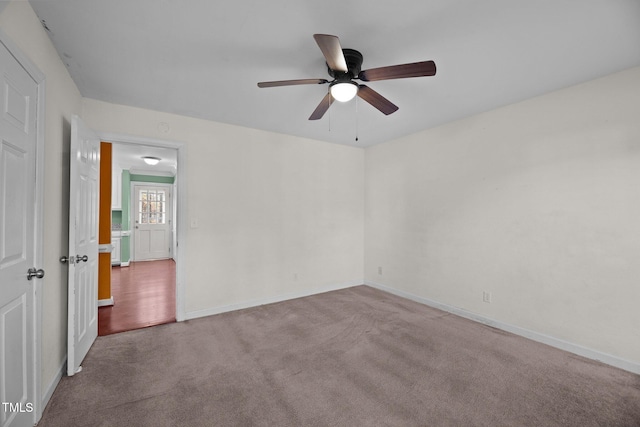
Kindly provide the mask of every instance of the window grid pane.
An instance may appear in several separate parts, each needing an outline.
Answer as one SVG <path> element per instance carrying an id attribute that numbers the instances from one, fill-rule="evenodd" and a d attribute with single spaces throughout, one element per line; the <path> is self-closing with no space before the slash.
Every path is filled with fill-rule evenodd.
<path id="1" fill-rule="evenodd" d="M 139 209 L 139 215 L 138 220 L 140 224 L 166 224 L 166 195 L 164 190 L 140 190 L 138 203 Z"/>

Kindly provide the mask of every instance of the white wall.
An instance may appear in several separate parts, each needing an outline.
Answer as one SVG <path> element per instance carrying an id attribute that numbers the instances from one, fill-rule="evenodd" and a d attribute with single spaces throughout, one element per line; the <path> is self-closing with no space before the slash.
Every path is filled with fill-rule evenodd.
<path id="1" fill-rule="evenodd" d="M 59 257 L 67 253 L 68 247 L 68 169 L 70 125 L 71 115 L 81 113 L 81 96 L 35 14 L 28 3 L 20 1 L 8 3 L 0 15 L 0 27 L 35 65 L 45 74 L 46 80 L 44 211 L 44 269 L 46 274 L 42 282 L 43 299 L 42 350 L 43 357 L 41 382 L 43 392 L 47 392 L 66 359 L 67 303 L 67 267 L 58 261 Z"/>
<path id="2" fill-rule="evenodd" d="M 363 283 L 364 150 L 186 117 L 83 99 L 83 119 L 95 130 L 183 142 L 187 144 L 187 219 L 198 221 L 198 228 L 188 228 L 186 236 L 178 236 L 178 240 L 187 244 L 186 313 L 191 317 L 263 301 Z M 163 133 L 158 130 L 160 122 L 168 124 L 171 132 Z"/>
<path id="3" fill-rule="evenodd" d="M 640 67 L 366 149 L 365 279 L 417 297 L 431 300 L 640 364 L 640 117 Z M 492 292 L 492 303 L 482 303 L 483 291 Z"/>

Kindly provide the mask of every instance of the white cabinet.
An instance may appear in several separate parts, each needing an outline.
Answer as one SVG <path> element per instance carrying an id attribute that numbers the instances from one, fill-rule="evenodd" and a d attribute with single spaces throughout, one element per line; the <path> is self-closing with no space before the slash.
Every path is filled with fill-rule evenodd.
<path id="1" fill-rule="evenodd" d="M 112 172 L 112 190 L 111 205 L 113 210 L 118 210 L 122 209 L 122 169 L 118 167 L 114 166 Z"/>
<path id="2" fill-rule="evenodd" d="M 111 243 L 112 247 L 111 258 L 111 264 L 114 265 L 119 265 L 121 262 L 121 237 L 113 237 L 112 235 Z"/>

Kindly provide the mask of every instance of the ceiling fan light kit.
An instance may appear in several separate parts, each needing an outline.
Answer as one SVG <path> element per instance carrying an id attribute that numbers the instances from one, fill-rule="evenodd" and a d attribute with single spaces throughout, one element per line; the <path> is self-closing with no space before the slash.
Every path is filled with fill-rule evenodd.
<path id="1" fill-rule="evenodd" d="M 358 85 L 352 81 L 345 82 L 335 81 L 330 86 L 330 91 L 331 95 L 336 101 L 343 102 L 347 102 L 354 98 L 358 91 Z"/>
<path id="2" fill-rule="evenodd" d="M 413 77 L 432 76 L 436 74 L 436 66 L 434 61 L 425 61 L 377 68 L 366 70 L 361 70 L 363 59 L 362 53 L 352 49 L 343 49 L 337 36 L 322 34 L 314 34 L 314 38 L 325 58 L 328 69 L 328 74 L 334 79 L 330 81 L 325 79 L 304 79 L 261 82 L 257 84 L 259 88 L 311 84 L 329 84 L 329 91 L 311 115 L 308 120 L 319 120 L 329 108 L 333 100 L 341 102 L 347 102 L 357 96 L 370 104 L 387 116 L 398 110 L 397 106 L 374 90 L 367 86 L 353 81 L 357 79 L 365 82 Z"/>

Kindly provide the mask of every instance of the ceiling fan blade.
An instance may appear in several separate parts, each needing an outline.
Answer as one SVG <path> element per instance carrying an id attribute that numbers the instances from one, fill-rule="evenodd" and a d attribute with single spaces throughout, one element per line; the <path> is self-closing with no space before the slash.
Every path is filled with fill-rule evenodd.
<path id="1" fill-rule="evenodd" d="M 325 96 L 316 108 L 309 118 L 309 120 L 317 120 L 322 118 L 331 105 L 333 99 L 330 93 L 327 93 Z"/>
<path id="2" fill-rule="evenodd" d="M 315 34 L 313 36 L 322 52 L 329 67 L 333 70 L 348 72 L 348 68 L 346 62 L 339 40 L 337 36 L 322 34 Z"/>
<path id="3" fill-rule="evenodd" d="M 423 61 L 419 62 L 399 65 L 376 68 L 367 70 L 363 70 L 359 73 L 358 78 L 363 81 L 373 81 L 394 79 L 414 77 L 431 76 L 436 75 L 436 66 L 434 61 Z"/>
<path id="4" fill-rule="evenodd" d="M 298 85 L 317 84 L 324 84 L 329 82 L 325 79 L 299 79 L 297 80 L 270 81 L 268 82 L 260 82 L 256 85 L 261 88 L 273 87 L 286 86 Z"/>
<path id="5" fill-rule="evenodd" d="M 359 85 L 359 89 L 357 95 L 364 100 L 369 103 L 380 111 L 386 115 L 392 114 L 399 109 L 396 105 L 392 103 L 387 99 L 374 90 L 365 85 Z"/>

